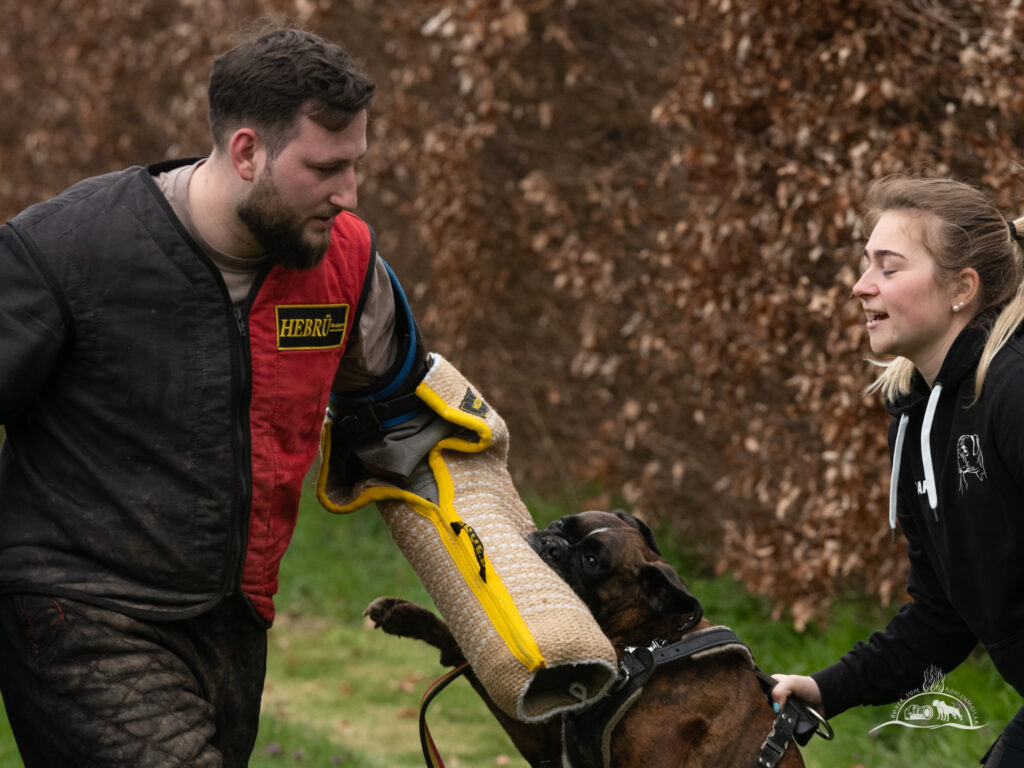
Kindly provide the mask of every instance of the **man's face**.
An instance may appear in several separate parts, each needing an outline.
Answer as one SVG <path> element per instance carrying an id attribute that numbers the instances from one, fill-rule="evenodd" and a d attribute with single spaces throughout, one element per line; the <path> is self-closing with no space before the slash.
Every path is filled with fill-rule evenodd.
<path id="1" fill-rule="evenodd" d="M 330 131 L 304 116 L 300 117 L 298 132 L 264 168 L 248 197 L 237 206 L 237 213 L 273 262 L 289 268 L 312 268 L 321 262 L 327 250 L 333 219 L 341 211 L 355 209 L 357 202 L 356 162 L 365 154 L 367 115 L 364 109 L 342 131 Z"/>

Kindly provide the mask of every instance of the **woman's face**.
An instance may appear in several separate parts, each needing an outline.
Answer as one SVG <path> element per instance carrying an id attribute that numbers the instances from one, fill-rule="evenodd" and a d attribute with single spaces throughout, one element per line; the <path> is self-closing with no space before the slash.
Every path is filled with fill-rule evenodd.
<path id="1" fill-rule="evenodd" d="M 932 214 L 914 214 L 889 210 L 880 217 L 865 248 L 863 273 L 853 289 L 854 296 L 860 300 L 866 315 L 870 346 L 875 354 L 907 357 L 928 381 L 932 383 L 952 342 L 970 319 L 968 311 L 954 312 L 952 308 L 955 302 L 955 280 L 937 281 L 939 270 L 932 256 L 922 243 L 923 228 L 934 221 Z"/>

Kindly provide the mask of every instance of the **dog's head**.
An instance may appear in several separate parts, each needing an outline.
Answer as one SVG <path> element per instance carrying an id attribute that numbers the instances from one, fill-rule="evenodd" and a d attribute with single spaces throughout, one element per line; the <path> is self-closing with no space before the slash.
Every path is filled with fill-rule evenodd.
<path id="1" fill-rule="evenodd" d="M 623 512 L 590 511 L 560 518 L 545 529 L 533 532 L 527 539 L 542 559 L 565 580 L 587 605 L 606 634 L 615 642 L 634 629 L 662 618 L 690 617 L 696 622 L 702 614 L 700 602 L 690 592 L 675 570 L 664 560 L 649 528 L 641 521 Z"/>

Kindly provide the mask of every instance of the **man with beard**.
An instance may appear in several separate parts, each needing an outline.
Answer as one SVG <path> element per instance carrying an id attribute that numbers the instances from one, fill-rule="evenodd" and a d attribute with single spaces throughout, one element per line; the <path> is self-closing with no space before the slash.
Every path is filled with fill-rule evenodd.
<path id="1" fill-rule="evenodd" d="M 359 461 L 391 476 L 408 477 L 445 428 L 410 397 L 425 368 L 425 352 L 399 285 L 376 251 L 373 231 L 350 211 L 357 205 L 355 165 L 366 150 L 366 123 L 374 85 L 338 47 L 303 31 L 277 28 L 216 58 L 209 90 L 213 150 L 208 158 L 135 167 L 80 182 L 54 199 L 31 207 L 0 228 L 0 421 L 8 430 L 0 461 L 0 686 L 25 766 L 245 766 L 255 740 L 278 567 L 294 526 L 302 480 L 312 464 L 329 398 Z"/>

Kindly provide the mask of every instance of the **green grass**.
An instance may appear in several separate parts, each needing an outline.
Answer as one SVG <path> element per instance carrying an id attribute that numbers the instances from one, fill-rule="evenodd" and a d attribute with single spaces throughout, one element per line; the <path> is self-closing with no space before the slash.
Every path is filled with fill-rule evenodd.
<path id="1" fill-rule="evenodd" d="M 0 700 L 0 765 L 3 768 L 11 768 L 22 765 L 13 737 L 8 726 L 7 719 L 2 700 Z"/>
<path id="2" fill-rule="evenodd" d="M 389 637 L 367 625 L 361 612 L 374 597 L 390 593 L 430 606 L 429 597 L 397 550 L 375 510 L 366 510 L 344 517 L 329 515 L 308 496 L 303 503 L 295 538 L 282 566 L 279 618 L 270 634 L 270 650 L 260 735 L 251 763 L 252 767 L 344 765 L 353 768 L 417 768 L 424 765 L 419 750 L 416 714 L 423 691 L 444 672 L 433 649 L 412 641 Z M 898 767 L 948 768 L 974 765 L 1021 703 L 985 657 L 979 653 L 946 678 L 946 685 L 969 699 L 988 727 L 980 731 L 884 729 L 872 737 L 868 731 L 889 719 L 889 707 L 854 709 L 832 720 L 837 740 L 828 743 L 816 738 L 803 751 L 808 768 Z M 759 665 L 769 672 L 808 673 L 833 662 L 856 642 L 883 625 L 891 611 L 854 599 L 833 609 L 827 629 L 812 628 L 798 634 L 788 622 L 772 621 L 770 607 L 729 579 L 696 574 L 683 559 L 668 553 L 714 622 L 731 626 L 753 649 Z M 458 680 L 435 700 L 428 717 L 434 738 L 449 767 L 526 766 L 467 683 Z M 0 768 L 21 766 L 4 718 L 0 717 Z M 541 524 L 561 513 L 555 507 L 531 503 Z"/>
<path id="3" fill-rule="evenodd" d="M 288 619 L 274 631 L 262 722 L 271 723 L 276 730 L 270 735 L 261 731 L 257 754 L 265 760 L 266 744 L 281 745 L 283 754 L 304 748 L 312 733 L 332 741 L 338 754 L 342 744 L 364 762 L 340 763 L 385 768 L 416 768 L 423 765 L 418 738 L 418 706 L 424 690 L 444 672 L 433 649 L 411 641 L 393 638 L 363 626 L 330 626 L 320 620 Z M 514 752 L 504 734 L 487 713 L 482 702 L 465 682 L 460 679 L 447 688 L 430 708 L 429 726 L 449 765 L 478 766 L 504 764 L 519 767 L 526 763 L 512 760 Z M 307 729 L 291 734 L 288 729 L 291 724 Z"/>

